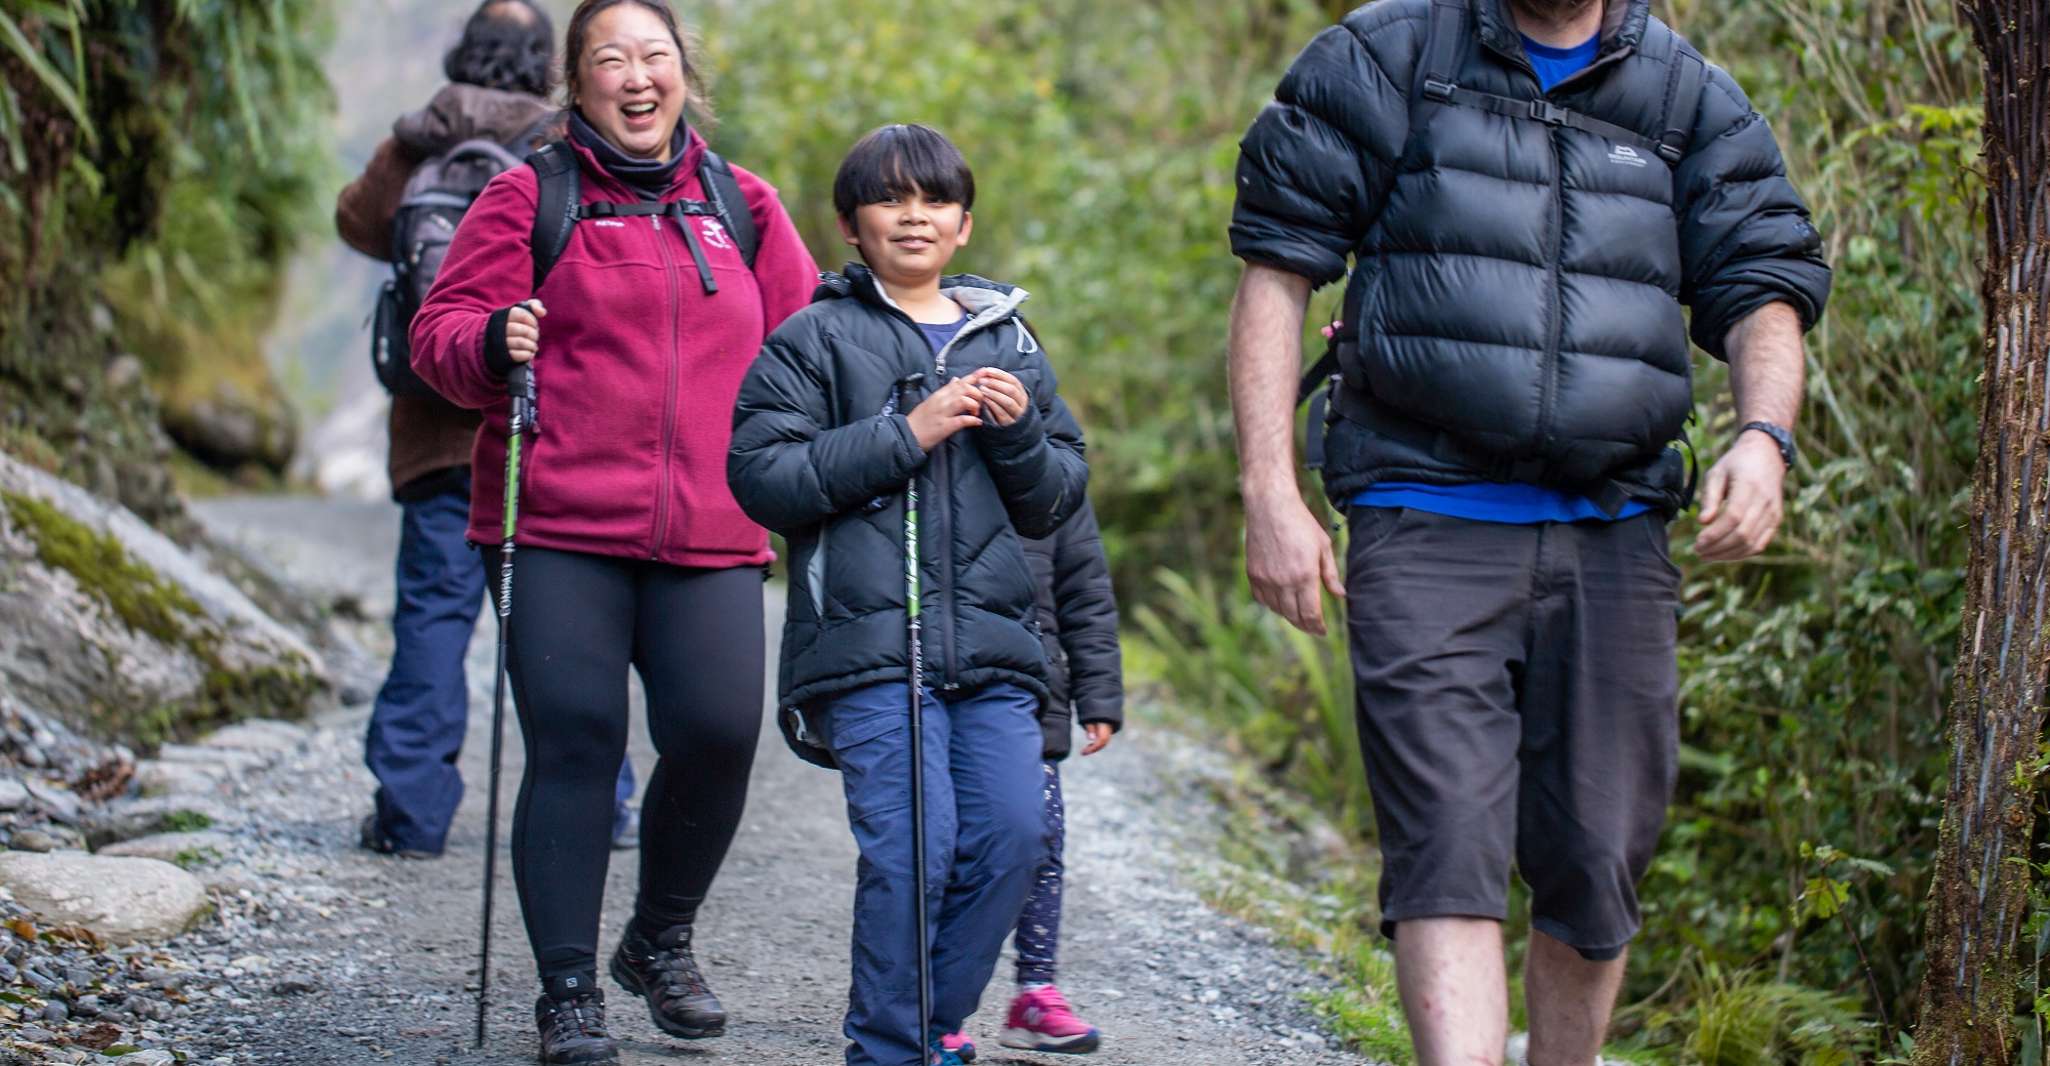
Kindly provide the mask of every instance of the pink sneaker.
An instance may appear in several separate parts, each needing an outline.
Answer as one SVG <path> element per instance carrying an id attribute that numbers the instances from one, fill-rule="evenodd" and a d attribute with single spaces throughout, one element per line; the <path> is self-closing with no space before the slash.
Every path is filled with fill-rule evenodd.
<path id="1" fill-rule="evenodd" d="M 1001 1046 L 1030 1051 L 1081 1054 L 1096 1050 L 1101 1039 L 1098 1030 L 1077 1018 L 1059 990 L 1051 984 L 1034 986 L 1018 994 L 1010 1006 L 1006 1027 L 999 1039 Z"/>
<path id="2" fill-rule="evenodd" d="M 973 1063 L 976 1057 L 975 1045 L 962 1031 L 942 1036 L 940 1045 L 943 1050 L 955 1054 L 962 1063 Z"/>

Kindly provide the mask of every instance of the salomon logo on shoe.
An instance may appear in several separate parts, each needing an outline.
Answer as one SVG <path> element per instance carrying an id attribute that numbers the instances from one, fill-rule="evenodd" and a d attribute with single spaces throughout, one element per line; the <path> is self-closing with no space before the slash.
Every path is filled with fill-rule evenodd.
<path id="1" fill-rule="evenodd" d="M 1629 146 L 1617 144 L 1612 146 L 1608 158 L 1611 163 L 1641 168 L 1646 166 L 1648 162 L 1637 150 Z"/>

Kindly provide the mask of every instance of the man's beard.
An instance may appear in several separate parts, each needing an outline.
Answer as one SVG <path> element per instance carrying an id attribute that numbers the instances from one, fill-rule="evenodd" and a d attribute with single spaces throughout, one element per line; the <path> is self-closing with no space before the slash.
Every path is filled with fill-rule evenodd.
<path id="1" fill-rule="evenodd" d="M 1599 9 L 1603 0 L 1512 0 L 1513 5 L 1530 16 L 1548 23 L 1562 24 L 1583 13 L 1591 7 Z"/>

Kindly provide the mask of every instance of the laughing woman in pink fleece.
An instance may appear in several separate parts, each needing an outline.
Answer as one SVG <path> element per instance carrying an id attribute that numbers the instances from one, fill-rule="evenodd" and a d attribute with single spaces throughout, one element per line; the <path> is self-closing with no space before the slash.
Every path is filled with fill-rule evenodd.
<path id="1" fill-rule="evenodd" d="M 771 558 L 765 532 L 745 517 L 726 487 L 726 454 L 738 385 L 767 333 L 806 303 L 818 272 L 772 187 L 741 168 L 721 163 L 683 118 L 686 104 L 702 98 L 687 35 L 661 0 L 582 0 L 566 29 L 567 143 L 549 149 L 581 187 L 565 243 L 537 287 L 536 214 L 557 182 L 528 165 L 497 177 L 468 211 L 411 331 L 414 368 L 451 401 L 486 412 L 475 450 L 470 540 L 496 543 L 503 492 L 507 371 L 531 361 L 539 394 L 539 433 L 528 442 L 518 527 L 520 589 L 510 626 L 510 670 L 527 756 L 511 836 L 513 870 L 543 989 L 536 1006 L 543 1063 L 615 1062 L 597 979 L 597 942 L 616 774 L 628 735 L 627 669 L 638 670 L 646 688 L 650 731 L 660 756 L 644 797 L 640 879 L 635 913 L 609 963 L 612 978 L 646 1003 L 663 1031 L 686 1038 L 722 1035 L 726 1016 L 692 956 L 692 928 L 740 818 L 763 705 L 764 647 L 762 569 Z"/>

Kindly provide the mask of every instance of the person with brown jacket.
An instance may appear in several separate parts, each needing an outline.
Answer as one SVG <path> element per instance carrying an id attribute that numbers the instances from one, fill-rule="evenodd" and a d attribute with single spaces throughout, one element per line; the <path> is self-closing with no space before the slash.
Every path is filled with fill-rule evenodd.
<path id="1" fill-rule="evenodd" d="M 374 810 L 361 825 L 361 844 L 370 850 L 414 859 L 439 855 L 463 790 L 456 762 L 467 725 L 468 694 L 464 660 L 487 589 L 485 562 L 466 540 L 472 454 L 481 416 L 433 394 L 395 394 L 389 414 L 389 479 L 403 516 L 396 572 L 393 661 L 374 706 L 365 744 L 365 761 L 379 781 Z M 393 224 L 410 180 L 421 165 L 464 141 L 481 138 L 500 142 L 522 156 L 550 131 L 555 111 L 546 98 L 554 57 L 554 30 L 547 14 L 528 0 L 484 0 L 467 21 L 462 37 L 443 62 L 449 81 L 424 108 L 399 117 L 358 178 L 338 196 L 335 220 L 340 237 L 356 251 L 387 262 L 393 254 Z M 616 791 L 615 843 L 629 836 L 633 778 L 630 764 L 623 763 Z"/>

